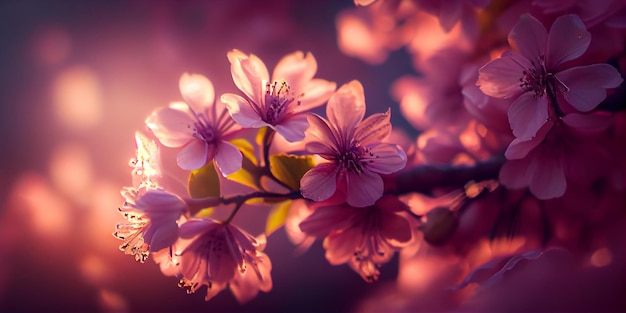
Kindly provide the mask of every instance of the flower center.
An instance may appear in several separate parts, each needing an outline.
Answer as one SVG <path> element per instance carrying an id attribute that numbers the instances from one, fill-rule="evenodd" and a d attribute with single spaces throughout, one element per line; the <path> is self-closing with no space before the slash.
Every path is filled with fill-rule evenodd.
<path id="1" fill-rule="evenodd" d="M 287 110 L 289 104 L 295 100 L 295 97 L 291 94 L 289 85 L 284 81 L 279 82 L 275 81 L 272 83 L 267 82 L 266 86 L 265 103 L 265 122 L 273 125 L 282 117 Z"/>
<path id="2" fill-rule="evenodd" d="M 337 156 L 335 160 L 339 165 L 342 169 L 356 174 L 360 174 L 364 172 L 364 167 L 369 163 L 373 163 L 378 156 L 374 155 L 370 150 L 370 149 L 362 147 L 359 143 L 357 143 Z"/>
<path id="3" fill-rule="evenodd" d="M 193 132 L 193 136 L 206 142 L 209 143 L 213 142 L 216 138 L 215 134 L 215 130 L 209 125 L 208 121 L 204 115 L 198 114 L 196 117 L 196 121 L 193 125 L 188 125 L 189 128 L 192 128 Z"/>
<path id="4" fill-rule="evenodd" d="M 548 80 L 554 76 L 547 72 L 545 65 L 544 58 L 542 55 L 538 60 L 538 64 L 531 60 L 531 67 L 523 70 L 522 75 L 520 79 L 520 87 L 525 91 L 534 93 L 535 98 L 538 98 L 544 96 L 546 92 L 546 87 L 549 85 Z"/>

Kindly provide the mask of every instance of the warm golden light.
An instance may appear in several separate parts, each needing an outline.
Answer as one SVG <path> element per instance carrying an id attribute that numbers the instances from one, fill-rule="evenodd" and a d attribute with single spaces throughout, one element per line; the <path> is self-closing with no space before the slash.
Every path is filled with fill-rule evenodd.
<path id="1" fill-rule="evenodd" d="M 73 200 L 83 204 L 87 204 L 89 195 L 93 181 L 93 167 L 91 157 L 86 147 L 79 144 L 69 143 L 58 146 L 52 154 L 49 165 L 50 176 L 56 188 L 64 194 L 72 198 Z"/>
<path id="2" fill-rule="evenodd" d="M 84 66 L 74 66 L 66 69 L 59 73 L 54 82 L 52 92 L 55 111 L 58 119 L 62 125 L 72 130 L 79 131 L 92 128 L 100 121 L 102 113 L 102 97 L 100 83 L 95 72 L 89 68 Z"/>

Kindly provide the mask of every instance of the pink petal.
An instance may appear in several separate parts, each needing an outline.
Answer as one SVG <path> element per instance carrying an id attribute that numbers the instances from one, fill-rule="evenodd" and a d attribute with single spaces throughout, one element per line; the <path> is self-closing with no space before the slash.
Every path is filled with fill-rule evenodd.
<path id="1" fill-rule="evenodd" d="M 151 129 L 154 134 L 164 146 L 172 148 L 177 148 L 182 146 L 189 142 L 193 137 L 194 122 L 188 114 L 171 108 L 166 107 L 155 110 L 145 121 L 146 126 Z"/>
<path id="2" fill-rule="evenodd" d="M 197 235 L 210 231 L 214 228 L 220 226 L 212 220 L 204 219 L 192 219 L 187 221 L 181 225 L 179 230 L 181 238 L 189 239 L 194 237 Z"/>
<path id="3" fill-rule="evenodd" d="M 575 15 L 566 15 L 556 19 L 551 28 L 548 36 L 547 53 L 547 60 L 546 64 L 548 69 L 554 69 L 565 62 L 578 58 L 586 51 L 591 41 L 591 34 L 587 31 L 585 26 L 581 19 Z"/>
<path id="4" fill-rule="evenodd" d="M 345 263 L 353 257 L 355 251 L 360 248 L 361 243 L 364 235 L 354 228 L 349 228 L 341 232 L 332 234 L 328 237 L 326 239 L 324 243 L 324 248 L 327 250 L 325 255 L 329 263 L 333 265 L 337 265 Z"/>
<path id="5" fill-rule="evenodd" d="M 519 96 L 519 98 L 512 102 L 508 111 L 508 118 L 514 135 L 521 139 L 528 139 L 534 137 L 539 129 L 548 121 L 548 106 L 546 96 L 542 97 L 536 98 L 533 92 L 527 92 Z"/>
<path id="6" fill-rule="evenodd" d="M 168 247 L 175 243 L 178 238 L 179 230 L 178 226 L 174 220 L 169 223 L 164 223 L 160 225 L 155 230 L 150 241 L 149 240 L 150 247 L 150 251 L 154 252 Z"/>
<path id="7" fill-rule="evenodd" d="M 237 123 L 243 127 L 248 128 L 258 128 L 269 125 L 263 121 L 254 104 L 239 96 L 234 94 L 226 93 L 221 96 L 221 100 L 226 106 L 231 116 Z"/>
<path id="8" fill-rule="evenodd" d="M 149 190 L 138 199 L 135 201 L 134 207 L 138 208 L 145 212 L 149 213 L 149 215 L 158 214 L 167 214 L 172 213 L 175 215 L 179 215 L 185 208 L 183 201 L 175 195 L 163 190 L 155 189 L 157 190 Z"/>
<path id="9" fill-rule="evenodd" d="M 194 170 L 199 168 L 203 166 L 207 163 L 207 157 L 209 150 L 209 145 L 203 140 L 198 139 L 194 139 L 184 146 L 177 156 L 177 163 L 179 167 L 185 170 Z"/>
<path id="10" fill-rule="evenodd" d="M 237 273 L 229 285 L 231 291 L 239 303 L 242 304 L 246 303 L 254 298 L 260 290 L 267 292 L 272 289 L 272 282 L 270 273 L 271 269 L 271 263 L 269 258 L 263 253 L 259 253 L 257 258 L 255 260 L 255 264 L 242 273 Z"/>
<path id="11" fill-rule="evenodd" d="M 362 119 L 365 113 L 365 103 L 363 87 L 359 81 L 354 80 L 340 87 L 331 97 L 328 102 L 326 110 L 327 116 L 331 124 L 335 126 L 339 130 L 340 136 L 346 137 L 350 137 L 352 133 Z"/>
<path id="12" fill-rule="evenodd" d="M 361 145 L 365 146 L 375 142 L 379 142 L 386 138 L 391 132 L 392 127 L 390 121 L 390 108 L 384 113 L 374 114 L 362 121 L 357 127 L 355 133 L 355 138 Z"/>
<path id="13" fill-rule="evenodd" d="M 510 32 L 508 36 L 508 41 L 512 48 L 520 52 L 526 59 L 530 60 L 537 61 L 539 57 L 546 54 L 546 50 L 548 34 L 545 28 L 541 22 L 529 14 L 524 14 Z"/>
<path id="14" fill-rule="evenodd" d="M 370 151 L 373 156 L 370 160 L 373 162 L 366 161 L 365 166 L 367 170 L 377 173 L 384 174 L 391 174 L 405 167 L 407 160 L 405 152 L 397 146 L 393 144 L 379 143 L 369 147 Z"/>
<path id="15" fill-rule="evenodd" d="M 299 227 L 301 231 L 309 235 L 319 238 L 323 238 L 335 230 L 345 227 L 350 220 L 357 214 L 357 209 L 347 205 L 343 204 L 342 205 L 328 206 L 324 206 L 316 208 L 313 213 L 299 224 Z"/>
<path id="16" fill-rule="evenodd" d="M 333 147 L 323 143 L 314 141 L 315 142 L 311 142 L 307 143 L 305 147 L 307 151 L 311 154 L 318 154 L 322 157 L 329 160 L 333 159 L 339 152 L 334 149 Z"/>
<path id="17" fill-rule="evenodd" d="M 412 234 L 410 225 L 407 219 L 399 215 L 392 213 L 387 212 L 383 212 L 381 220 L 382 224 L 381 227 L 381 232 L 384 237 L 388 240 L 393 241 L 398 244 L 407 242 L 412 239 Z"/>
<path id="18" fill-rule="evenodd" d="M 461 18 L 463 12 L 463 8 L 464 4 L 461 2 L 464 0 L 448 0 L 445 4 L 441 3 L 438 16 L 441 27 L 448 33 Z"/>
<path id="19" fill-rule="evenodd" d="M 322 118 L 316 114 L 308 114 L 307 119 L 309 126 L 307 130 L 307 134 L 309 137 L 308 141 L 318 141 L 330 147 L 335 147 L 335 151 L 339 145 L 334 130 L 330 128 L 327 121 Z"/>
<path id="20" fill-rule="evenodd" d="M 301 179 L 301 194 L 306 198 L 316 201 L 322 201 L 331 197 L 336 192 L 336 184 L 338 169 L 336 165 L 332 163 L 323 163 L 317 165 L 307 172 Z"/>
<path id="21" fill-rule="evenodd" d="M 336 89 L 336 83 L 332 82 L 322 79 L 313 79 L 307 82 L 300 91 L 303 95 L 299 98 L 298 97 L 299 104 L 298 106 L 294 106 L 293 111 L 296 112 L 304 112 L 319 106 L 328 101 L 328 100 Z"/>
<path id="22" fill-rule="evenodd" d="M 365 171 L 359 174 L 348 172 L 346 173 L 347 195 L 347 203 L 355 207 L 364 207 L 373 205 L 382 195 L 383 191 L 383 181 L 379 174 L 368 171 Z"/>
<path id="23" fill-rule="evenodd" d="M 556 74 L 556 77 L 566 85 L 569 90 L 563 92 L 564 99 L 576 109 L 582 112 L 587 112 L 593 109 L 606 98 L 606 88 L 617 88 L 623 81 L 618 71 L 613 67 L 607 64 L 596 64 L 592 65 L 576 67 L 565 70 Z"/>
<path id="24" fill-rule="evenodd" d="M 303 140 L 305 137 L 305 132 L 309 125 L 307 121 L 307 117 L 306 114 L 296 114 L 287 117 L 280 121 L 275 127 L 276 131 L 282 136 L 289 142 L 297 142 Z"/>
<path id="25" fill-rule="evenodd" d="M 249 56 L 240 51 L 235 49 L 228 52 L 227 57 L 231 64 L 231 72 L 235 85 L 250 99 L 258 104 L 262 103 L 263 91 L 264 85 L 269 79 L 269 73 L 264 63 L 259 58 L 252 54 Z"/>
<path id="26" fill-rule="evenodd" d="M 543 125 L 541 129 L 537 132 L 536 136 L 531 138 L 517 138 L 512 141 L 507 148 L 505 152 L 505 157 L 509 160 L 519 159 L 523 158 L 532 150 L 536 147 L 543 142 L 546 136 L 550 130 L 554 125 L 551 121 Z"/>
<path id="27" fill-rule="evenodd" d="M 524 67 L 528 62 L 520 56 L 511 52 L 504 55 L 500 58 L 491 61 L 479 69 L 479 75 L 476 84 L 484 94 L 498 98 L 511 98 L 515 97 L 524 91 L 520 86 L 520 80 L 523 75 Z"/>
<path id="28" fill-rule="evenodd" d="M 530 177 L 529 187 L 531 192 L 539 199 L 543 200 L 560 197 L 565 193 L 566 187 L 565 173 L 564 172 L 562 151 L 558 150 L 559 151 L 540 151 L 532 160 L 529 166 L 528 170 Z M 555 147 L 548 147 L 544 149 L 559 149 Z"/>
<path id="29" fill-rule="evenodd" d="M 230 143 L 225 141 L 219 141 L 217 144 L 216 153 L 214 158 L 216 166 L 218 167 L 223 176 L 229 175 L 237 171 L 241 168 L 243 158 L 242 154 L 237 147 Z"/>
<path id="30" fill-rule="evenodd" d="M 313 78 L 317 70 L 317 63 L 315 57 L 310 53 L 305 54 L 301 51 L 297 51 L 283 57 L 277 64 L 272 75 L 272 81 L 279 81 L 283 80 L 288 83 L 292 91 L 297 92 L 301 91 L 305 84 Z"/>
<path id="31" fill-rule="evenodd" d="M 586 133 L 599 133 L 605 131 L 608 127 L 612 125 L 613 119 L 613 114 L 606 112 L 593 112 L 595 113 L 588 114 L 572 113 L 565 116 L 562 119 L 565 124 L 579 131 L 582 131 Z"/>
<path id="32" fill-rule="evenodd" d="M 520 189 L 528 187 L 529 183 L 528 168 L 529 160 L 525 159 L 519 160 L 510 160 L 504 163 L 500 170 L 499 175 L 499 179 L 502 184 L 508 188 L 513 189 Z"/>
<path id="33" fill-rule="evenodd" d="M 179 80 L 179 88 L 182 95 L 186 102 L 192 106 L 196 112 L 202 112 L 203 110 L 212 106 L 215 100 L 215 93 L 213 85 L 209 79 L 202 75 L 184 73 Z"/>

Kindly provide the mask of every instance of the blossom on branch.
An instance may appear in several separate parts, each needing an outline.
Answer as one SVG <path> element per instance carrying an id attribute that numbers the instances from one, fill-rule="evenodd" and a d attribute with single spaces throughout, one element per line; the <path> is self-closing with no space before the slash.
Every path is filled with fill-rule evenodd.
<path id="1" fill-rule="evenodd" d="M 161 189 L 139 190 L 129 188 L 123 190 L 122 194 L 126 199 L 125 204 L 118 210 L 127 218 L 128 222 L 117 224 L 114 236 L 124 241 L 119 250 L 135 256 L 136 261 L 145 262 L 150 252 L 159 251 L 172 245 L 178 238 L 179 230 L 177 221 L 186 210 L 186 204 L 177 196 Z"/>
<path id="2" fill-rule="evenodd" d="M 155 110 L 146 120 L 146 124 L 164 146 L 174 148 L 182 148 L 177 157 L 177 163 L 183 170 L 192 170 L 200 168 L 214 159 L 217 166 L 225 177 L 241 168 L 242 160 L 242 155 L 238 148 L 227 141 L 234 138 L 239 128 L 230 117 L 224 107 L 219 101 L 214 103 L 215 97 L 214 88 L 210 80 L 201 75 L 184 73 L 181 77 L 179 83 L 181 93 L 186 102 L 173 102 L 170 106 Z"/>
<path id="3" fill-rule="evenodd" d="M 304 197 L 316 201 L 322 201 L 331 197 L 338 188 L 346 188 L 347 203 L 358 208 L 372 205 L 383 195 L 383 181 L 380 174 L 391 174 L 403 168 L 406 164 L 407 158 L 405 152 L 396 145 L 382 142 L 391 132 L 390 111 L 373 115 L 364 120 L 365 108 L 364 92 L 361 83 L 355 80 L 342 86 L 329 100 L 326 108 L 327 120 L 315 114 L 309 116 L 309 139 L 306 145 L 307 152 L 319 155 L 330 162 L 318 164 L 304 175 L 301 180 L 301 192 Z"/>
<path id="4" fill-rule="evenodd" d="M 319 106 L 326 102 L 335 89 L 337 84 L 321 79 L 313 78 L 317 70 L 317 62 L 311 53 L 305 54 L 299 51 L 284 56 L 275 67 L 271 81 L 267 69 L 263 61 L 253 54 L 247 55 L 238 50 L 233 50 L 228 53 L 233 81 L 240 91 L 244 93 L 245 98 L 238 95 L 228 93 L 221 96 L 222 100 L 226 105 L 231 116 L 238 124 L 246 128 L 257 128 L 268 126 L 274 129 L 289 142 L 299 142 L 305 137 L 304 133 L 308 126 L 306 116 L 303 112 Z"/>
<path id="5" fill-rule="evenodd" d="M 192 219 L 181 225 L 180 232 L 181 238 L 190 240 L 189 244 L 177 253 L 178 269 L 182 276 L 180 286 L 187 288 L 189 293 L 194 292 L 203 285 L 207 285 L 208 289 L 204 300 L 208 301 L 229 285 L 231 291 L 240 303 L 247 302 L 256 296 L 259 290 L 266 292 L 272 290 L 271 269 L 271 261 L 263 251 L 265 244 L 265 238 L 256 238 L 235 226 L 228 223 L 223 223 L 208 219 Z"/>
<path id="6" fill-rule="evenodd" d="M 396 250 L 404 246 L 411 240 L 412 236 L 410 225 L 407 219 L 399 213 L 405 211 L 408 207 L 393 196 L 384 196 L 372 206 L 361 208 L 353 207 L 346 203 L 320 206 L 316 208 L 312 214 L 299 224 L 304 233 L 319 238 L 324 238 L 324 246 L 327 260 L 334 265 L 346 263 L 366 281 L 371 282 L 378 279 L 380 265 L 390 260 Z"/>
<path id="7" fill-rule="evenodd" d="M 514 136 L 525 140 L 534 137 L 542 126 L 550 119 L 575 111 L 584 112 L 591 111 L 606 98 L 606 89 L 618 87 L 623 80 L 615 68 L 607 64 L 597 64 L 567 68 L 567 62 L 578 58 L 586 51 L 591 41 L 591 36 L 578 16 L 572 15 L 561 16 L 553 24 L 549 32 L 545 28 L 540 21 L 529 15 L 524 15 L 509 33 L 508 40 L 514 51 L 505 52 L 500 58 L 491 61 L 480 69 L 477 84 L 484 93 L 493 97 L 514 99 L 508 111 L 508 117 Z"/>

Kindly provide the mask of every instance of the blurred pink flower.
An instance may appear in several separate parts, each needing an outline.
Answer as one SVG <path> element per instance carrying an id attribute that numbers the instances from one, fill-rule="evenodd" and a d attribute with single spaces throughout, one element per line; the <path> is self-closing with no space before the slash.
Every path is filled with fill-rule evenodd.
<path id="1" fill-rule="evenodd" d="M 186 210 L 186 204 L 177 196 L 160 189 L 138 190 L 131 188 L 127 188 L 122 191 L 122 195 L 126 198 L 124 205 L 118 210 L 127 218 L 128 222 L 117 224 L 114 236 L 125 241 L 119 248 L 124 252 L 135 256 L 136 261 L 145 262 L 150 252 L 155 252 L 171 246 L 178 238 L 179 230 L 177 221 Z"/>
<path id="2" fill-rule="evenodd" d="M 227 141 L 233 139 L 236 134 L 238 127 L 228 115 L 223 105 L 218 102 L 214 104 L 215 96 L 213 84 L 205 76 L 185 73 L 181 76 L 179 84 L 181 93 L 186 103 L 179 102 L 173 103 L 168 107 L 157 109 L 146 119 L 145 123 L 164 146 L 174 148 L 182 148 L 177 157 L 177 163 L 183 170 L 194 170 L 215 159 L 215 163 L 225 177 L 241 168 L 242 155 L 236 146 Z"/>
<path id="3" fill-rule="evenodd" d="M 608 128 L 611 122 L 611 116 L 607 114 L 584 115 L 579 113 L 572 113 L 559 120 L 547 122 L 538 132 L 536 137 L 524 140 L 520 138 L 514 139 L 505 152 L 505 156 L 508 160 L 500 170 L 500 181 L 507 187 L 514 189 L 528 187 L 533 195 L 542 200 L 561 197 L 565 194 L 568 178 L 592 184 L 597 175 L 602 175 L 601 161 L 606 154 L 606 148 L 595 134 L 600 133 Z"/>
<path id="4" fill-rule="evenodd" d="M 317 207 L 312 214 L 299 224 L 304 233 L 319 238 L 324 238 L 324 246 L 327 260 L 334 265 L 346 263 L 364 279 L 369 282 L 377 280 L 379 273 L 378 267 L 390 260 L 396 250 L 406 245 L 412 238 L 411 228 L 407 219 L 398 213 L 406 211 L 408 207 L 394 196 L 384 196 L 372 206 L 361 208 L 354 207 L 344 203 Z"/>
<path id="5" fill-rule="evenodd" d="M 475 22 L 476 8 L 485 8 L 492 0 L 451 0 L 447 1 L 433 0 L 416 0 L 416 1 L 421 9 L 428 13 L 438 17 L 441 26 L 446 32 L 451 30 L 457 22 L 461 21 L 468 23 L 466 20 L 472 18 L 471 20 Z"/>
<path id="6" fill-rule="evenodd" d="M 229 285 L 231 291 L 240 303 L 247 302 L 256 296 L 259 290 L 266 292 L 272 290 L 272 282 L 270 274 L 271 268 L 270 259 L 262 251 L 265 246 L 265 237 L 256 239 L 246 232 L 231 224 L 226 224 L 207 219 L 192 219 L 183 224 L 180 229 L 181 239 L 192 239 L 177 256 L 179 273 L 184 277 L 181 281 L 181 287 L 186 287 L 190 293 L 195 291 L 204 284 L 208 286 L 207 294 L 204 300 L 208 301 Z"/>
<path id="7" fill-rule="evenodd" d="M 221 98 L 233 119 L 240 125 L 246 128 L 256 128 L 268 126 L 274 129 L 289 142 L 301 141 L 308 126 L 306 116 L 304 112 L 321 105 L 326 102 L 336 87 L 335 83 L 320 79 L 313 78 L 317 70 L 317 62 L 311 53 L 305 54 L 299 51 L 286 55 L 279 61 L 274 70 L 271 82 L 265 64 L 254 54 L 247 55 L 238 50 L 233 50 L 228 53 L 228 58 L 231 64 L 231 71 L 234 83 L 246 98 L 231 93 L 223 94 Z"/>
<path id="8" fill-rule="evenodd" d="M 583 112 L 591 111 L 606 98 L 606 89 L 618 87 L 623 80 L 615 68 L 607 64 L 595 64 L 564 69 L 564 64 L 581 56 L 587 49 L 591 41 L 591 36 L 578 16 L 572 15 L 561 16 L 552 24 L 549 34 L 539 20 L 527 14 L 522 16 L 509 34 L 508 40 L 514 51 L 505 52 L 502 57 L 491 61 L 480 69 L 477 84 L 484 93 L 490 96 L 501 98 L 515 98 L 508 111 L 508 117 L 514 136 L 525 140 L 534 137 L 542 126 L 551 118 L 558 114 L 573 110 Z"/>
<path id="9" fill-rule="evenodd" d="M 365 104 L 363 88 L 360 82 L 353 81 L 342 86 L 329 100 L 326 108 L 327 120 L 315 114 L 311 114 L 308 120 L 310 125 L 309 132 L 310 138 L 306 146 L 308 152 L 319 155 L 330 162 L 318 164 L 304 175 L 301 180 L 301 192 L 304 197 L 316 201 L 321 201 L 330 198 L 336 191 L 338 182 L 346 187 L 347 201 L 351 206 L 362 207 L 371 205 L 383 195 L 383 181 L 379 174 L 388 174 L 398 171 L 406 165 L 407 157 L 403 150 L 396 145 L 380 142 L 391 133 L 390 111 L 373 115 L 364 120 Z"/>

